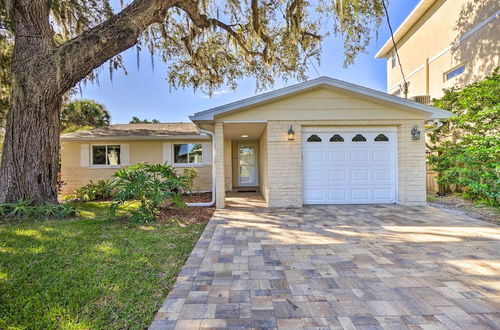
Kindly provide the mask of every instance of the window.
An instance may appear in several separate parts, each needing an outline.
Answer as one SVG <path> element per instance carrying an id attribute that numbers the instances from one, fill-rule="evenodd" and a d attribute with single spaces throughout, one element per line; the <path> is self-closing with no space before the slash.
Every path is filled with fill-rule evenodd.
<path id="1" fill-rule="evenodd" d="M 117 166 L 121 164 L 120 157 L 120 145 L 93 145 L 92 148 L 92 165 L 113 166 Z"/>
<path id="2" fill-rule="evenodd" d="M 332 142 L 344 142 L 344 138 L 338 134 L 336 134 L 332 136 L 329 141 Z"/>
<path id="3" fill-rule="evenodd" d="M 322 141 L 320 137 L 318 135 L 314 134 L 312 134 L 307 140 L 307 142 L 320 142 Z"/>
<path id="4" fill-rule="evenodd" d="M 374 139 L 375 142 L 385 142 L 389 141 L 389 139 L 386 135 L 382 134 L 378 134 Z"/>
<path id="5" fill-rule="evenodd" d="M 447 81 L 463 73 L 465 69 L 465 67 L 466 66 L 462 65 L 458 67 L 445 73 L 445 80 Z"/>
<path id="6" fill-rule="evenodd" d="M 195 144 L 174 144 L 174 164 L 202 164 L 202 143 L 197 143 Z"/>
<path id="7" fill-rule="evenodd" d="M 394 49 L 391 54 L 391 68 L 394 68 L 396 65 L 396 53 Z"/>
<path id="8" fill-rule="evenodd" d="M 357 134 L 352 138 L 352 142 L 366 142 L 366 138 L 362 135 L 361 134 Z"/>

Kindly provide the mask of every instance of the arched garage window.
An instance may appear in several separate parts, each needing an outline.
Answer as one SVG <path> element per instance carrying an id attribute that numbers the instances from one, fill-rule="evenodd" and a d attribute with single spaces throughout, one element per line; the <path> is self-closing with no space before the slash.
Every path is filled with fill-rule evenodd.
<path id="1" fill-rule="evenodd" d="M 307 142 L 320 142 L 322 141 L 320 137 L 318 135 L 314 134 L 312 134 L 307 140 Z"/>
<path id="2" fill-rule="evenodd" d="M 367 141 L 365 137 L 361 134 L 357 134 L 352 138 L 352 142 L 365 142 Z"/>
<path id="3" fill-rule="evenodd" d="M 374 141 L 377 142 L 385 142 L 389 141 L 389 139 L 386 135 L 382 134 L 379 134 L 375 137 Z"/>
<path id="4" fill-rule="evenodd" d="M 332 142 L 344 142 L 344 138 L 338 134 L 334 134 L 330 139 L 329 141 Z"/>

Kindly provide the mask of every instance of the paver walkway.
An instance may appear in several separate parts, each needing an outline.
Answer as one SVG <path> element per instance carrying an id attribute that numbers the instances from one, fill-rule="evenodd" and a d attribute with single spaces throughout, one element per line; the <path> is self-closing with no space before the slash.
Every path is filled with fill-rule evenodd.
<path id="1" fill-rule="evenodd" d="M 488 329 L 500 327 L 500 227 L 430 207 L 416 208 L 392 205 L 362 206 L 351 205 L 307 207 L 299 209 L 235 209 L 217 210 L 204 232 L 151 326 L 151 329 L 244 328 L 323 329 L 436 329 L 443 328 Z"/>

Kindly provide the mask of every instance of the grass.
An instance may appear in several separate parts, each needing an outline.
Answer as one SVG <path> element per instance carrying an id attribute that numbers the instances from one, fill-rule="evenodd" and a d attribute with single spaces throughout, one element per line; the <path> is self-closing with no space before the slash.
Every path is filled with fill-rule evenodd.
<path id="1" fill-rule="evenodd" d="M 74 329 L 132 329 L 145 328 L 149 325 L 204 228 L 205 223 L 182 225 L 173 220 L 150 224 L 135 224 L 118 220 L 113 221 L 105 220 L 107 202 L 75 204 L 79 210 L 77 219 L 41 221 L 10 221 L 0 225 L 0 329 L 51 329 L 55 328 Z"/>

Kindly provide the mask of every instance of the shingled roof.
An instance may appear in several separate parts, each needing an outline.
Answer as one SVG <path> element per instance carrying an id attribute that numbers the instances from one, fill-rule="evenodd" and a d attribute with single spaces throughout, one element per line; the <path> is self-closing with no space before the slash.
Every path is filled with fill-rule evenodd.
<path id="1" fill-rule="evenodd" d="M 175 123 L 145 124 L 119 124 L 88 130 L 78 131 L 61 135 L 61 140 L 112 140 L 135 139 L 147 140 L 148 139 L 181 139 L 185 138 L 194 139 L 207 139 L 206 135 L 200 133 L 197 127 L 194 123 L 184 122 L 179 122 Z"/>

